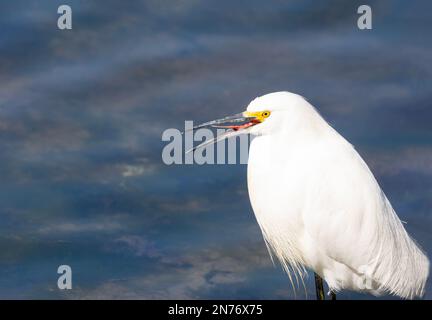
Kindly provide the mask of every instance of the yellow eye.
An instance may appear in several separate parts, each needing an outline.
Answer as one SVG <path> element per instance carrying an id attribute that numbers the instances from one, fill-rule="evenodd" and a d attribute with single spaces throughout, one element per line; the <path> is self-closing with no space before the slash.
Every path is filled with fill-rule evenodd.
<path id="1" fill-rule="evenodd" d="M 265 118 L 269 117 L 270 115 L 270 111 L 263 111 L 261 114 L 262 117 Z"/>

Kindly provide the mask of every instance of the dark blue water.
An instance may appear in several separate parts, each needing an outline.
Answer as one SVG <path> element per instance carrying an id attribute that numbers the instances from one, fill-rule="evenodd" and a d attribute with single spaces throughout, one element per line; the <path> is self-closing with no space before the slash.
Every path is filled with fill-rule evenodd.
<path id="1" fill-rule="evenodd" d="M 432 1 L 368 1 L 373 10 L 373 31 L 357 30 L 357 8 L 363 1 L 245 1 L 27 1 L 2 1 L 0 10 L 0 298 L 197 298 L 286 299 L 294 297 L 288 280 L 279 266 L 274 267 L 268 256 L 248 200 L 244 165 L 200 166 L 165 166 L 161 160 L 161 133 L 168 128 L 182 128 L 184 119 L 203 121 L 239 112 L 255 97 L 273 91 L 286 90 L 302 94 L 317 107 L 324 117 L 356 147 L 368 163 L 408 230 L 429 255 L 432 250 L 432 91 L 432 27 Z M 73 31 L 57 30 L 57 6 L 68 3 L 73 9 Z M 69 264 L 73 271 L 73 289 L 65 292 L 57 289 L 57 266 Z M 374 297 L 346 292 L 339 297 L 362 299 Z M 314 298 L 313 276 L 306 281 L 309 298 Z M 432 288 L 429 282 L 426 298 L 432 298 Z M 298 289 L 297 298 L 305 298 L 304 289 Z"/>

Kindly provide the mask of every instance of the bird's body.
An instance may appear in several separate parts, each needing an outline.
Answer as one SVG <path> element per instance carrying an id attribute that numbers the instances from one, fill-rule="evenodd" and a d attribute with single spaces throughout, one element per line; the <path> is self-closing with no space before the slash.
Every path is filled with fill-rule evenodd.
<path id="1" fill-rule="evenodd" d="M 194 128 L 217 125 L 223 122 L 237 123 L 242 120 L 247 120 L 247 124 L 226 126 L 229 130 L 215 139 L 201 144 L 204 146 L 228 137 L 243 133 L 249 133 L 255 137 L 250 146 L 248 165 L 248 191 L 253 210 L 271 255 L 279 259 L 293 282 L 302 279 L 306 269 L 311 269 L 326 281 L 331 291 L 346 289 L 375 294 L 389 293 L 405 298 L 412 298 L 423 295 L 429 271 L 429 260 L 407 233 L 388 200 L 366 164 L 351 144 L 335 131 L 303 97 L 289 92 L 276 92 L 254 99 L 244 113 L 205 123 Z"/>
<path id="2" fill-rule="evenodd" d="M 429 269 L 429 261 L 407 233 L 368 167 L 352 146 L 330 126 L 326 122 L 307 101 L 298 95 L 282 92 L 259 97 L 249 105 L 248 111 L 270 109 L 275 120 L 271 125 L 270 118 L 260 125 L 252 128 L 250 133 L 258 135 L 251 142 L 248 165 L 248 188 L 252 207 L 269 249 L 281 262 L 289 274 L 302 275 L 305 267 L 313 270 L 326 280 L 331 290 L 347 289 L 369 292 L 376 295 L 387 292 L 406 298 L 422 296 Z"/>

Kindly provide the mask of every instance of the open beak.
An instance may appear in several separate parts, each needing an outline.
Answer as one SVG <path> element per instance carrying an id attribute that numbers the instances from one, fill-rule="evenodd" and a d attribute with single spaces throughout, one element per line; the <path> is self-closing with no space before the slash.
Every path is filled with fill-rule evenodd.
<path id="1" fill-rule="evenodd" d="M 258 117 L 253 116 L 246 111 L 241 113 L 226 117 L 216 120 L 209 121 L 199 125 L 195 126 L 187 131 L 191 131 L 202 128 L 211 127 L 231 129 L 235 131 L 247 128 L 262 122 L 256 118 Z"/>
<path id="2" fill-rule="evenodd" d="M 262 122 L 259 119 L 251 113 L 246 111 L 241 113 L 230 116 L 225 117 L 217 120 L 209 121 L 199 125 L 195 126 L 191 129 L 184 131 L 186 132 L 209 127 L 229 129 L 227 131 L 210 140 L 204 142 L 190 150 L 189 149 L 186 153 L 192 152 L 199 148 L 201 148 L 218 142 L 224 139 L 240 134 L 243 129 L 249 128 Z"/>

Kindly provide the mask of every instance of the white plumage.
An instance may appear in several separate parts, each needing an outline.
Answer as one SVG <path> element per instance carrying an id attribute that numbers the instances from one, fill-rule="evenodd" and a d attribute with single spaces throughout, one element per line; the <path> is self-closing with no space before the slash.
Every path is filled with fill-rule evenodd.
<path id="1" fill-rule="evenodd" d="M 247 110 L 251 112 L 268 110 L 272 113 L 265 121 L 241 131 L 255 136 L 250 147 L 248 169 L 248 187 L 251 204 L 267 245 L 270 250 L 281 262 L 291 279 L 303 277 L 306 268 L 310 268 L 322 277 L 333 291 L 344 289 L 367 292 L 374 294 L 390 293 L 405 298 L 412 298 L 423 295 L 429 269 L 429 261 L 417 244 L 410 237 L 366 164 L 353 147 L 327 123 L 302 96 L 286 92 L 276 92 L 257 98 L 250 103 Z"/>

